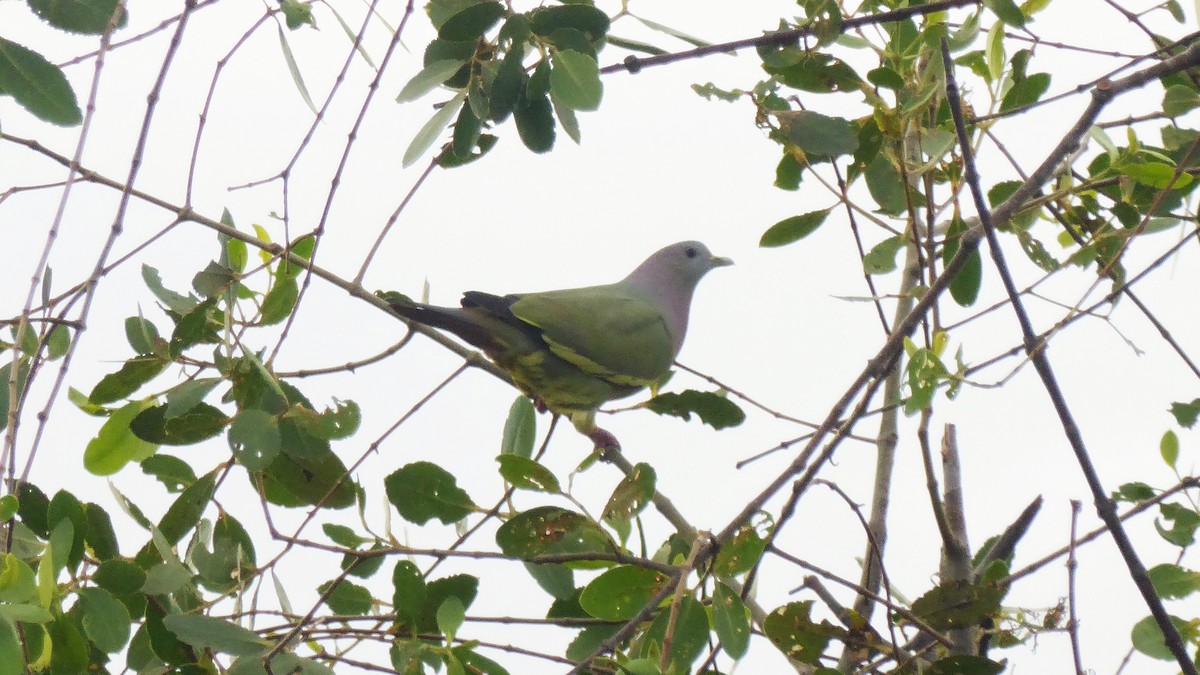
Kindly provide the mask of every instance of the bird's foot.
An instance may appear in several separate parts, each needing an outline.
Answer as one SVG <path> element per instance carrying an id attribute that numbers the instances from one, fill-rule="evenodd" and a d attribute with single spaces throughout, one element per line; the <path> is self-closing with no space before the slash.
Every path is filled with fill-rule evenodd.
<path id="1" fill-rule="evenodd" d="M 597 427 L 586 433 L 587 437 L 592 440 L 595 446 L 595 450 L 602 451 L 614 450 L 619 452 L 621 448 L 620 443 L 614 435 L 606 430 Z"/>
<path id="2" fill-rule="evenodd" d="M 538 413 L 544 413 L 548 411 L 548 408 L 544 402 L 540 397 L 533 397 L 533 402 L 535 409 Z"/>

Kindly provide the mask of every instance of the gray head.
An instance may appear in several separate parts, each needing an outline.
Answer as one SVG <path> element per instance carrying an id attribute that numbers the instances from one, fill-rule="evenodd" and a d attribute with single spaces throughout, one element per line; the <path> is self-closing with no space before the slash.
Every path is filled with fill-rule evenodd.
<path id="1" fill-rule="evenodd" d="M 674 341 L 675 353 L 679 350 L 686 332 L 688 316 L 693 293 L 700 279 L 712 269 L 733 264 L 730 259 L 713 255 L 705 245 L 697 241 L 683 241 L 663 248 L 651 255 L 621 282 L 634 285 L 658 303 Z"/>
<path id="2" fill-rule="evenodd" d="M 627 277 L 626 281 L 648 288 L 665 285 L 671 285 L 693 289 L 702 277 L 714 268 L 734 264 L 730 259 L 713 255 L 703 243 L 696 241 L 684 241 L 667 246 L 654 253 Z"/>

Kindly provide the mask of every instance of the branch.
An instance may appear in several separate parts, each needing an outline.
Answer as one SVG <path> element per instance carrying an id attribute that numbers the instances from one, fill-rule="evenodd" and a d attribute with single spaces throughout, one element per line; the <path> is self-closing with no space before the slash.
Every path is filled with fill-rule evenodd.
<path id="1" fill-rule="evenodd" d="M 800 39 L 813 34 L 815 23 L 810 23 L 802 27 L 790 30 L 768 32 L 761 36 L 714 44 L 674 53 L 645 57 L 627 56 L 622 63 L 605 66 L 599 70 L 603 74 L 624 71 L 635 74 L 646 68 L 718 54 L 728 54 L 752 47 L 767 46 L 787 46 L 797 44 Z M 978 6 L 981 0 L 941 0 L 920 5 L 844 20 L 840 26 L 843 32 L 855 28 L 898 21 L 909 18 L 967 6 Z"/>
<path id="2" fill-rule="evenodd" d="M 1097 512 L 1108 527 L 1129 570 L 1130 575 L 1164 635 L 1165 644 L 1177 660 L 1184 674 L 1197 675 L 1196 666 L 1189 656 L 1180 635 L 1151 583 L 1146 570 L 1122 525 L 1092 463 L 1081 432 L 1068 406 L 1045 352 L 1044 345 L 1037 337 L 1004 257 L 976 168 L 972 149 L 967 134 L 947 41 L 943 39 L 940 45 L 947 78 L 946 87 L 947 99 L 954 122 L 966 178 L 993 263 L 999 274 L 1021 329 L 1025 350 L 1040 378 L 1052 402 L 1064 432 L 1092 493 Z M 1148 72 L 1166 73 L 1165 65 L 1175 59 L 1170 59 L 1126 78 L 1108 87 L 1099 86 L 1094 93 L 1092 107 L 1103 106 L 1115 92 L 1141 86 L 1149 80 Z M 1200 44 L 1179 55 L 1200 61 Z M 1044 163 L 1034 175 L 1045 169 L 1048 178 L 1053 169 Z M 997 208 L 997 222 L 1004 222 L 999 216 Z M 1018 192 L 1030 185 L 1027 181 Z M 1015 194 L 1005 205 L 1017 198 Z"/>

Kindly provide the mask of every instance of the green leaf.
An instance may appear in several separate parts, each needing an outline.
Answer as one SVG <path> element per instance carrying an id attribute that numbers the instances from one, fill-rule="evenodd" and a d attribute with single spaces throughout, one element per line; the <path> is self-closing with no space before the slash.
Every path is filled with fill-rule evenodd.
<path id="1" fill-rule="evenodd" d="M 59 29 L 70 32 L 82 34 L 99 35 L 105 31 L 118 8 L 118 0 L 28 0 L 28 5 L 39 17 Z M 126 26 L 127 18 L 123 10 L 114 26 L 120 28 Z"/>
<path id="2" fill-rule="evenodd" d="M 606 38 L 606 42 L 611 45 L 624 49 L 651 55 L 660 55 L 668 53 L 668 51 L 641 41 L 625 38 L 610 34 Z M 693 85 L 693 89 L 696 89 L 697 85 Z"/>
<path id="3" fill-rule="evenodd" d="M 228 428 L 228 443 L 239 463 L 251 470 L 262 470 L 267 468 L 279 453 L 282 444 L 278 418 L 263 410 L 247 409 L 239 412 L 233 419 Z"/>
<path id="4" fill-rule="evenodd" d="M 438 629 L 446 638 L 448 642 L 453 642 L 454 638 L 465 619 L 465 608 L 461 600 L 454 596 L 450 596 L 441 603 L 436 612 L 436 618 Z"/>
<path id="5" fill-rule="evenodd" d="M 229 268 L 214 261 L 210 261 L 205 268 L 194 276 L 192 282 L 193 289 L 203 298 L 213 298 L 224 294 L 237 280 L 238 275 Z"/>
<path id="6" fill-rule="evenodd" d="M 96 404 L 111 403 L 127 397 L 132 394 L 163 371 L 169 363 L 166 359 L 150 356 L 143 357 L 139 356 L 128 360 L 117 372 L 104 376 L 94 387 L 88 397 L 89 402 Z"/>
<path id="7" fill-rule="evenodd" d="M 180 315 L 185 315 L 189 313 L 199 304 L 199 300 L 192 296 L 184 296 L 168 289 L 163 284 L 158 270 L 148 265 L 143 264 L 142 269 L 143 280 L 154 295 L 171 311 Z"/>
<path id="8" fill-rule="evenodd" d="M 456 13 L 445 21 L 438 29 L 438 38 L 443 40 L 458 41 L 476 40 L 498 23 L 505 13 L 505 8 L 500 2 L 482 2 L 467 7 Z"/>
<path id="9" fill-rule="evenodd" d="M 472 105 L 463 105 L 453 126 L 452 141 L 453 154 L 457 157 L 468 160 L 472 158 L 472 152 L 478 144 L 481 137 L 483 127 L 479 117 L 476 113 L 474 104 L 482 98 L 482 93 L 468 96 L 468 102 Z"/>
<path id="10" fill-rule="evenodd" d="M 565 104 L 552 92 L 550 97 L 553 109 L 556 117 L 563 130 L 577 145 L 581 143 L 581 131 L 577 117 L 574 110 L 569 106 Z"/>
<path id="11" fill-rule="evenodd" d="M 458 113 L 466 98 L 466 92 L 460 92 L 440 108 L 434 114 L 418 132 L 410 143 L 403 156 L 402 165 L 405 169 L 412 165 L 425 154 Z"/>
<path id="12" fill-rule="evenodd" d="M 21 521 L 37 535 L 44 538 L 49 534 L 49 524 L 47 518 L 49 499 L 37 486 L 29 482 L 21 481 L 18 486 L 17 493 L 19 504 L 18 511 Z"/>
<path id="13" fill-rule="evenodd" d="M 1196 424 L 1198 418 L 1200 418 L 1200 397 L 1189 402 L 1173 402 L 1169 410 L 1180 426 L 1190 429 Z"/>
<path id="14" fill-rule="evenodd" d="M 1005 664 L 996 662 L 981 656 L 959 654 L 942 658 L 933 663 L 927 671 L 928 675 L 997 675 L 1005 670 Z"/>
<path id="15" fill-rule="evenodd" d="M 155 602 L 147 605 L 145 617 L 145 627 L 154 656 L 158 659 L 169 664 L 181 664 L 194 662 L 195 658 L 194 653 L 169 630 L 164 624 L 165 613 Z M 208 620 L 210 617 L 192 617 L 196 619 Z"/>
<path id="16" fill-rule="evenodd" d="M 501 453 L 515 455 L 528 458 L 532 456 L 536 432 L 536 414 L 532 401 L 527 397 L 522 395 L 517 397 L 510 407 L 502 435 Z"/>
<path id="17" fill-rule="evenodd" d="M 908 363 L 905 369 L 907 383 L 910 390 L 910 395 L 905 401 L 904 409 L 906 414 L 912 414 L 920 410 L 927 409 L 938 386 L 949 374 L 948 370 L 934 351 L 924 348 L 911 350 Z M 905 346 L 911 346 L 911 342 L 907 342 Z"/>
<path id="18" fill-rule="evenodd" d="M 216 436 L 229 424 L 230 420 L 222 411 L 206 403 L 199 403 L 180 415 L 167 417 L 168 405 L 155 406 L 142 411 L 130 423 L 130 430 L 143 441 L 159 445 L 191 445 Z"/>
<path id="19" fill-rule="evenodd" d="M 133 401 L 115 411 L 101 427 L 97 435 L 87 445 L 84 452 L 84 466 L 91 473 L 104 476 L 114 474 L 131 461 L 140 461 L 153 455 L 159 446 L 140 440 L 130 429 L 131 422 L 140 413 L 151 406 L 151 401 Z"/>
<path id="20" fill-rule="evenodd" d="M 1037 73 L 1024 75 L 1024 61 L 1019 68 L 1014 65 L 1013 72 L 1013 83 L 1003 98 L 1000 111 L 1005 112 L 1036 103 L 1049 88 L 1051 81 L 1051 75 L 1047 73 Z M 1024 54 L 1027 60 L 1029 52 L 1022 50 L 1018 55 Z M 1013 56 L 1015 61 L 1018 56 Z"/>
<path id="21" fill-rule="evenodd" d="M 1004 24 L 1001 22 L 993 24 L 988 33 L 985 57 L 989 82 L 998 82 L 1003 73 L 1005 64 L 1004 34 Z"/>
<path id="22" fill-rule="evenodd" d="M 565 656 L 573 662 L 583 662 L 621 627 L 613 625 L 589 626 L 579 632 L 566 649 Z"/>
<path id="23" fill-rule="evenodd" d="M 265 326 L 278 324 L 287 318 L 294 309 L 299 295 L 299 287 L 295 279 L 290 277 L 277 280 L 263 298 L 261 309 L 261 316 L 257 324 Z"/>
<path id="24" fill-rule="evenodd" d="M 11 402 L 10 391 L 8 384 L 11 378 L 13 362 L 5 357 L 3 365 L 0 365 L 0 431 L 8 427 L 8 414 Z M 17 370 L 17 393 L 19 397 L 24 391 L 30 370 L 30 360 L 26 358 L 20 358 Z"/>
<path id="25" fill-rule="evenodd" d="M 1164 462 L 1166 463 L 1168 467 L 1175 468 L 1179 452 L 1179 439 L 1173 430 L 1167 430 L 1163 435 L 1160 441 L 1160 453 Z"/>
<path id="26" fill-rule="evenodd" d="M 1177 176 L 1175 167 L 1161 162 L 1148 162 L 1137 164 L 1130 164 L 1120 168 L 1120 173 L 1129 176 L 1139 183 L 1155 189 L 1161 189 L 1165 188 L 1178 189 L 1186 187 L 1192 183 L 1193 179 L 1189 174 L 1182 172 Z"/>
<path id="27" fill-rule="evenodd" d="M 755 525 L 747 524 L 742 526 L 728 542 L 719 549 L 714 566 L 714 572 L 718 575 L 724 577 L 732 577 L 747 572 L 757 564 L 765 550 L 766 540 Z"/>
<path id="28" fill-rule="evenodd" d="M 912 611 L 936 630 L 945 630 L 967 628 L 978 624 L 998 611 L 1003 592 L 1000 586 L 993 584 L 972 584 L 962 581 L 949 581 L 938 585 L 913 602 Z"/>
<path id="29" fill-rule="evenodd" d="M 414 563 L 405 559 L 397 562 L 393 572 L 393 597 L 392 602 L 397 624 L 412 629 L 416 627 L 421 617 L 421 611 L 426 602 L 427 594 L 427 587 L 422 575 Z"/>
<path id="30" fill-rule="evenodd" d="M 65 554 L 66 565 L 73 571 L 77 568 L 83 557 L 87 532 L 87 519 L 84 507 L 74 495 L 64 490 L 60 490 L 50 500 L 47 513 L 47 521 L 52 529 L 64 520 L 70 522 L 72 526 L 72 537 L 67 543 L 66 548 L 60 549 L 60 553 Z"/>
<path id="31" fill-rule="evenodd" d="M 0 615 L 0 673 L 18 673 L 27 672 L 27 664 L 23 654 L 23 645 L 17 634 L 15 626 L 6 618 Z"/>
<path id="32" fill-rule="evenodd" d="M 599 67 L 594 57 L 571 49 L 554 51 L 551 56 L 550 87 L 555 99 L 576 110 L 596 110 L 599 106 L 603 92 L 603 86 L 600 80 Z"/>
<path id="33" fill-rule="evenodd" d="M 102 588 L 85 588 L 78 589 L 83 614 L 82 623 L 84 631 L 88 637 L 98 648 L 107 653 L 115 653 L 121 650 L 129 640 L 131 619 L 128 609 L 108 591 Z"/>
<path id="34" fill-rule="evenodd" d="M 368 589 L 343 579 L 337 582 L 325 601 L 329 607 L 335 614 L 361 616 L 371 611 L 374 601 Z M 333 582 L 326 582 L 318 586 L 318 591 L 325 594 Z"/>
<path id="35" fill-rule="evenodd" d="M 872 275 L 883 274 L 891 272 L 897 268 L 896 255 L 905 246 L 905 238 L 901 235 L 894 235 L 875 245 L 864 257 L 863 262 L 865 273 Z"/>
<path id="36" fill-rule="evenodd" d="M 0 604 L 0 617 L 19 623 L 33 623 L 44 624 L 53 620 L 54 616 L 51 612 L 39 606 L 31 604 Z M 26 638 L 32 638 L 37 634 L 26 633 Z"/>
<path id="37" fill-rule="evenodd" d="M 780 221 L 771 227 L 761 236 L 759 244 L 762 247 L 777 247 L 790 244 L 811 234 L 824 222 L 831 210 L 825 209 L 790 217 Z M 790 156 L 785 156 L 785 160 Z"/>
<path id="38" fill-rule="evenodd" d="M 711 81 L 702 85 L 698 84 L 693 84 L 692 89 L 695 93 L 703 97 L 707 100 L 717 99 L 726 102 L 734 102 L 745 96 L 748 92 L 739 89 L 727 90 L 721 89 L 715 86 Z M 662 53 L 667 53 L 663 50 L 658 50 Z"/>
<path id="39" fill-rule="evenodd" d="M 265 651 L 270 642 L 260 638 L 252 631 L 227 621 L 209 616 L 185 614 L 171 614 L 163 618 L 163 625 L 181 641 L 198 648 L 206 648 L 218 652 L 237 656 L 255 654 Z"/>
<path id="40" fill-rule="evenodd" d="M 316 438 L 323 440 L 334 440 L 349 437 L 357 430 L 361 422 L 361 408 L 353 401 L 335 400 L 336 407 L 332 409 L 327 408 L 320 413 L 299 403 L 293 405 L 285 415 L 285 419 L 294 421 L 304 431 Z"/>
<path id="41" fill-rule="evenodd" d="M 702 652 L 707 645 L 710 631 L 708 616 L 703 604 L 690 595 L 686 595 L 679 601 L 679 609 L 669 655 L 668 671 L 677 673 L 690 672 L 690 665 Z M 657 661 L 662 645 L 666 644 L 665 638 L 668 624 L 670 620 L 670 612 L 660 612 L 641 640 L 642 648 L 638 654 L 644 657 L 653 656 Z"/>
<path id="42" fill-rule="evenodd" d="M 638 16 L 630 15 L 635 19 L 651 29 L 665 34 L 698 47 L 704 47 L 709 46 L 711 42 L 699 38 L 657 22 L 652 21 Z"/>
<path id="43" fill-rule="evenodd" d="M 15 517 L 19 508 L 19 500 L 14 494 L 7 494 L 0 497 L 0 521 L 7 521 Z"/>
<path id="44" fill-rule="evenodd" d="M 614 550 L 610 538 L 597 524 L 581 514 L 557 507 L 543 506 L 519 513 L 501 525 L 496 534 L 497 544 L 506 555 L 525 560 L 545 554 L 599 552 L 610 553 Z"/>
<path id="45" fill-rule="evenodd" d="M 620 565 L 604 572 L 590 582 L 583 590 L 579 600 L 580 604 L 587 613 L 596 618 L 614 621 L 625 621 L 637 615 L 663 586 L 670 582 L 670 577 L 660 572 L 632 565 Z"/>
<path id="46" fill-rule="evenodd" d="M 789 603 L 771 612 L 764 621 L 763 630 L 767 637 L 786 655 L 791 659 L 803 663 L 816 664 L 836 631 L 825 620 L 820 624 L 814 623 L 810 617 L 812 601 Z"/>
<path id="47" fill-rule="evenodd" d="M 215 312 L 215 299 L 209 299 L 203 301 L 179 319 L 168 343 L 168 356 L 173 359 L 178 357 L 191 347 L 202 343 L 215 344 L 221 341 L 216 329 L 220 326 L 219 319 Z"/>
<path id="48" fill-rule="evenodd" d="M 602 517 L 607 520 L 630 520 L 642 511 L 652 498 L 655 493 L 656 481 L 656 473 L 652 466 L 646 463 L 638 463 L 629 474 L 624 477 L 614 490 L 604 509 Z"/>
<path id="49" fill-rule="evenodd" d="M 554 120 L 551 103 L 547 95 L 541 94 L 525 100 L 515 108 L 513 112 L 519 135 L 524 145 L 530 150 L 536 153 L 544 153 L 552 149 L 556 137 Z"/>
<path id="50" fill-rule="evenodd" d="M 288 453 L 280 453 L 267 469 L 259 475 L 263 481 L 262 493 L 272 503 L 294 506 L 319 504 L 325 508 L 340 509 L 354 505 L 359 488 L 346 478 L 348 472 L 347 468 L 336 455 L 327 449 L 323 449 L 320 453 L 311 458 L 296 457 Z"/>
<path id="51" fill-rule="evenodd" d="M 670 415 L 689 420 L 691 413 L 696 413 L 702 422 L 718 430 L 740 425 L 745 419 L 745 414 L 739 407 L 720 392 L 705 392 L 694 390 L 687 390 L 677 393 L 662 393 L 646 402 L 645 407 L 661 415 Z"/>
<path id="52" fill-rule="evenodd" d="M 165 343 L 154 324 L 141 316 L 126 318 L 124 326 L 127 340 L 137 354 L 142 355 L 160 354 L 165 352 Z"/>
<path id="53" fill-rule="evenodd" d="M 897 91 L 903 90 L 905 85 L 904 79 L 893 69 L 885 66 L 876 68 L 868 72 L 866 76 L 868 81 L 876 86 Z"/>
<path id="54" fill-rule="evenodd" d="M 312 13 L 312 8 L 311 4 L 297 0 L 280 0 L 280 8 L 284 14 L 287 27 L 291 30 L 296 30 L 306 25 L 316 26 L 315 19 Z"/>
<path id="55" fill-rule="evenodd" d="M 1002 21 L 1006 24 L 1019 28 L 1024 26 L 1026 19 L 1020 8 L 1016 4 L 1013 0 L 983 0 L 984 6 L 991 10 Z"/>
<path id="56" fill-rule="evenodd" d="M 216 386 L 223 381 L 219 378 L 200 378 L 180 383 L 166 392 L 167 406 L 164 412 L 167 418 L 177 417 L 186 413 L 199 404 Z"/>
<path id="57" fill-rule="evenodd" d="M 867 184 L 868 190 L 879 207 L 879 211 L 891 215 L 900 215 L 908 210 L 907 192 L 905 183 L 896 168 L 884 153 L 880 153 L 867 165 L 864 175 Z"/>
<path id="58" fill-rule="evenodd" d="M 749 614 L 739 595 L 724 583 L 716 582 L 714 589 L 712 602 L 713 626 L 724 650 L 734 659 L 740 659 L 747 651 L 751 629 Z"/>
<path id="59" fill-rule="evenodd" d="M 464 61 L 456 59 L 437 60 L 427 65 L 404 85 L 396 99 L 396 103 L 404 103 L 417 100 L 435 88 L 455 74 L 464 65 Z"/>
<path id="60" fill-rule="evenodd" d="M 174 545 L 198 524 L 203 513 L 212 499 L 215 490 L 217 475 L 223 470 L 219 467 L 202 477 L 183 491 L 171 505 L 158 523 L 158 529 L 167 542 Z"/>
<path id="61" fill-rule="evenodd" d="M 57 360 L 66 354 L 70 347 L 71 341 L 71 336 L 70 331 L 67 326 L 59 324 L 53 327 L 46 337 L 46 345 L 47 355 L 50 360 Z"/>
<path id="62" fill-rule="evenodd" d="M 119 555 L 119 547 L 115 532 L 112 526 L 111 519 L 107 512 L 99 505 L 89 502 L 84 507 L 86 526 L 85 543 L 92 551 L 97 560 L 104 561 Z"/>
<path id="63" fill-rule="evenodd" d="M 520 105 L 526 84 L 529 78 L 522 63 L 523 49 L 512 49 L 505 57 L 497 70 L 489 92 L 489 114 L 491 120 L 498 123 L 502 122 Z"/>
<path id="64" fill-rule="evenodd" d="M 561 486 L 556 476 L 547 468 L 535 460 L 517 455 L 502 455 L 496 458 L 500 465 L 500 475 L 515 488 L 555 494 L 561 494 Z"/>
<path id="65" fill-rule="evenodd" d="M 477 508 L 465 491 L 458 487 L 454 476 L 435 464 L 423 461 L 406 465 L 385 478 L 386 493 L 389 501 L 406 520 L 422 526 L 434 517 L 447 525 L 461 520 Z"/>
<path id="66" fill-rule="evenodd" d="M 1162 104 L 1164 113 L 1169 117 L 1176 117 L 1200 106 L 1200 93 L 1190 86 L 1176 84 L 1169 86 L 1166 90 Z"/>
<path id="67" fill-rule="evenodd" d="M 1117 501 L 1138 502 L 1146 500 L 1155 497 L 1155 490 L 1145 483 L 1137 482 L 1131 482 L 1120 485 L 1114 492 L 1112 498 Z"/>
<path id="68" fill-rule="evenodd" d="M 17 103 L 42 120 L 61 126 L 74 126 L 80 124 L 82 117 L 75 95 L 62 71 L 39 54 L 16 43 L 0 37 L 0 92 L 13 97 Z"/>
<path id="69" fill-rule="evenodd" d="M 426 587 L 426 596 L 420 614 L 420 620 L 417 627 L 422 632 L 434 632 L 438 630 L 437 621 L 437 611 L 449 597 L 453 597 L 458 599 L 464 608 L 470 607 L 478 592 L 478 578 L 465 574 L 459 574 L 431 581 Z"/>
<path id="70" fill-rule="evenodd" d="M 1155 520 L 1155 527 L 1162 538 L 1174 545 L 1184 548 L 1192 545 L 1195 541 L 1195 534 L 1200 525 L 1200 513 L 1180 504 L 1174 503 L 1166 503 L 1158 505 L 1163 520 L 1171 524 L 1170 528 L 1166 527 L 1161 521 Z"/>
<path id="71" fill-rule="evenodd" d="M 550 563 L 541 564 L 525 563 L 525 568 L 538 585 L 558 601 L 566 601 L 572 599 L 575 595 L 577 590 L 574 585 L 573 571 L 567 565 Z"/>
<path id="72" fill-rule="evenodd" d="M 146 572 L 136 564 L 128 560 L 119 557 L 103 561 L 97 568 L 92 577 L 93 581 L 100 587 L 105 589 L 116 595 L 126 595 L 140 590 L 146 579 Z"/>
<path id="73" fill-rule="evenodd" d="M 792 191 L 798 190 L 802 179 L 804 166 L 795 156 L 792 152 L 785 152 L 777 165 L 774 186 L 783 190 Z M 768 246 L 760 240 L 760 246 Z M 763 239 L 767 238 L 764 233 Z"/>
<path id="74" fill-rule="evenodd" d="M 27 563 L 11 553 L 5 553 L 0 559 L 0 603 L 10 603 L 14 604 L 23 603 L 33 597 L 37 590 L 35 577 L 33 569 Z"/>
<path id="75" fill-rule="evenodd" d="M 157 454 L 142 461 L 140 465 L 144 473 L 157 479 L 172 493 L 178 492 L 195 481 L 197 477 L 190 465 L 176 457 L 163 454 Z"/>
<path id="76" fill-rule="evenodd" d="M 355 548 L 372 540 L 359 535 L 352 529 L 343 525 L 328 523 L 324 523 L 322 527 L 323 532 L 333 541 L 337 544 L 346 548 Z"/>
<path id="77" fill-rule="evenodd" d="M 1155 566 L 1148 571 L 1149 578 L 1157 594 L 1164 599 L 1179 599 L 1200 591 L 1200 573 L 1174 564 L 1164 563 Z"/>
<path id="78" fill-rule="evenodd" d="M 787 133 L 790 140 L 807 153 L 830 158 L 853 153 L 858 146 L 857 132 L 854 126 L 849 120 L 839 117 L 833 117 L 810 111 L 801 110 L 787 113 L 786 122 Z"/>
<path id="79" fill-rule="evenodd" d="M 949 290 L 954 300 L 960 305 L 966 307 L 973 305 L 978 296 L 982 281 L 982 258 L 978 248 L 971 252 L 964 265 L 958 272 L 950 283 Z M 960 246 L 961 237 L 968 229 L 967 225 L 959 218 L 955 218 L 947 232 L 942 251 L 943 265 L 947 264 L 957 253 Z"/>
<path id="80" fill-rule="evenodd" d="M 277 35 L 283 57 L 297 91 L 308 108 L 316 115 L 318 111 L 313 102 L 293 53 L 292 49 L 286 35 L 281 27 L 277 27 Z"/>
<path id="81" fill-rule="evenodd" d="M 1164 661 L 1174 661 L 1175 657 L 1166 645 L 1165 638 L 1160 627 L 1153 616 L 1148 616 L 1135 624 L 1131 632 L 1131 639 L 1134 649 L 1149 657 Z M 1193 642 L 1200 636 L 1200 630 L 1194 622 L 1184 620 L 1171 614 L 1169 619 L 1174 624 L 1185 644 Z"/>
<path id="82" fill-rule="evenodd" d="M 566 4 L 541 7 L 530 13 L 530 31 L 541 36 L 549 36 L 560 29 L 571 28 L 585 33 L 589 39 L 595 41 L 605 36 L 610 26 L 610 20 L 604 12 L 594 7 L 583 4 Z"/>

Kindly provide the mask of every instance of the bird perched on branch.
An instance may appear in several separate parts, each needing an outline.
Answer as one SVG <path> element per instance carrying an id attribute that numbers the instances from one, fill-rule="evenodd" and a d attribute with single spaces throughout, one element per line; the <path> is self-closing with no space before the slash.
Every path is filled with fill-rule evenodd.
<path id="1" fill-rule="evenodd" d="M 540 409 L 564 415 L 600 449 L 620 446 L 615 437 L 595 424 L 595 412 L 602 404 L 659 384 L 668 373 L 684 341 L 693 292 L 701 278 L 712 269 L 732 264 L 731 260 L 713 255 L 701 242 L 687 241 L 668 246 L 651 255 L 623 280 L 607 285 L 500 296 L 476 291 L 464 292 L 460 308 L 430 306 L 392 295 L 386 297 L 392 309 L 405 319 L 452 333 L 485 352 Z"/>

